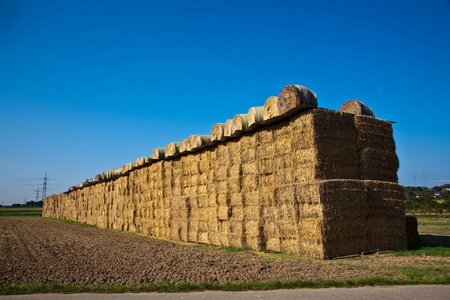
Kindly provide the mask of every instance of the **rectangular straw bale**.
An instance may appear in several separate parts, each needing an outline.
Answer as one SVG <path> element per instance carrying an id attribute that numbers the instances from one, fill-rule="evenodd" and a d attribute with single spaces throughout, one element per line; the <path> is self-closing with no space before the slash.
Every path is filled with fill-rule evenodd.
<path id="1" fill-rule="evenodd" d="M 233 221 L 240 221 L 244 220 L 244 207 L 242 206 L 232 206 L 231 209 L 231 215 L 230 220 Z"/>
<path id="2" fill-rule="evenodd" d="M 291 153 L 293 149 L 292 150 L 291 145 L 292 137 L 288 135 L 284 135 L 275 139 L 274 146 L 274 154 L 276 155 L 287 154 Z"/>
<path id="3" fill-rule="evenodd" d="M 275 154 L 274 144 L 269 142 L 270 143 L 266 142 L 264 143 L 260 143 L 256 149 L 256 154 L 258 158 L 265 158 L 270 157 Z"/>
<path id="4" fill-rule="evenodd" d="M 241 146 L 244 150 L 245 149 L 255 148 L 257 144 L 257 137 L 255 133 L 250 133 L 248 134 L 244 134 L 240 139 Z"/>
<path id="5" fill-rule="evenodd" d="M 267 158 L 262 158 L 258 160 L 258 164 L 259 174 L 263 175 L 268 174 L 272 174 L 274 171 L 274 161 L 273 157 L 265 157 Z"/>
<path id="6" fill-rule="evenodd" d="M 201 243 L 206 244 L 210 244 L 209 237 L 209 233 L 207 232 L 199 232 L 198 235 L 198 242 Z"/>
<path id="7" fill-rule="evenodd" d="M 220 243 L 220 246 L 228 247 L 230 246 L 228 238 L 228 233 L 219 232 L 218 234 Z"/>
<path id="8" fill-rule="evenodd" d="M 200 212 L 200 219 L 198 221 L 198 231 L 201 232 L 206 232 L 208 231 L 207 220 L 203 218 L 202 219 L 202 215 Z"/>
<path id="9" fill-rule="evenodd" d="M 191 162 L 190 160 L 189 167 L 189 174 L 193 175 L 195 174 L 199 174 L 200 172 L 200 166 L 199 161 L 193 160 Z"/>
<path id="10" fill-rule="evenodd" d="M 217 246 L 221 246 L 222 245 L 221 238 L 221 233 L 217 232 L 209 232 L 208 235 L 208 237 L 210 244 Z"/>
<path id="11" fill-rule="evenodd" d="M 255 160 L 257 156 L 257 153 L 256 148 L 252 147 L 254 148 L 242 148 L 241 156 L 241 160 L 239 160 L 243 163 L 246 163 L 251 162 Z"/>
<path id="12" fill-rule="evenodd" d="M 393 139 L 392 138 L 388 138 L 384 136 L 379 134 L 375 134 L 362 131 L 358 131 L 358 138 L 357 143 L 359 148 L 361 149 L 370 148 L 380 150 L 395 151 L 395 143 Z"/>
<path id="13" fill-rule="evenodd" d="M 272 187 L 262 187 L 260 190 L 260 199 L 261 205 L 267 206 L 271 206 L 275 205 L 275 195 L 274 188 Z"/>
<path id="14" fill-rule="evenodd" d="M 207 185 L 205 184 L 201 184 L 196 187 L 198 188 L 197 191 L 200 196 L 201 195 L 207 195 Z"/>
<path id="15" fill-rule="evenodd" d="M 187 242 L 188 240 L 188 235 L 189 231 L 188 230 L 188 226 L 186 225 L 179 229 L 180 240 L 183 241 Z"/>
<path id="16" fill-rule="evenodd" d="M 227 187 L 228 185 L 228 192 L 231 193 L 240 193 L 241 191 L 241 177 L 239 176 L 235 176 L 233 177 L 229 177 Z"/>
<path id="17" fill-rule="evenodd" d="M 215 181 L 222 181 L 227 179 L 229 175 L 228 172 L 229 169 L 228 166 L 220 166 L 215 173 Z"/>
<path id="18" fill-rule="evenodd" d="M 276 222 L 276 224 L 278 228 L 279 237 L 283 239 L 284 238 L 292 239 L 293 238 L 298 238 L 299 236 L 299 227 L 296 223 L 295 220 L 290 220 L 284 219 Z"/>
<path id="19" fill-rule="evenodd" d="M 219 221 L 218 224 L 218 228 L 219 232 L 224 233 L 229 233 L 230 231 L 230 221 Z"/>
<path id="20" fill-rule="evenodd" d="M 237 165 L 232 165 L 229 170 L 229 176 L 232 177 L 241 176 L 242 174 L 242 165 L 240 164 L 235 164 Z"/>
<path id="21" fill-rule="evenodd" d="M 230 204 L 231 196 L 229 198 L 227 193 L 217 193 L 217 202 L 219 206 L 228 206 Z"/>
<path id="22" fill-rule="evenodd" d="M 296 187 L 293 185 L 277 185 L 279 186 L 274 189 L 275 196 L 275 200 L 277 204 L 278 205 L 285 204 L 289 204 L 293 205 L 297 203 L 298 203 L 298 201 L 296 191 Z"/>
<path id="23" fill-rule="evenodd" d="M 363 217 L 367 216 L 368 212 L 367 201 L 367 194 L 364 182 L 357 180 L 335 180 L 331 181 L 325 181 L 320 184 L 320 191 L 323 210 L 323 214 L 325 218 L 350 218 L 358 216 Z"/>
<path id="24" fill-rule="evenodd" d="M 207 224 L 208 232 L 218 232 L 219 230 L 219 224 L 217 216 L 217 212 L 215 212 L 215 217 L 210 218 L 212 219 L 207 220 Z"/>
<path id="25" fill-rule="evenodd" d="M 243 204 L 243 197 L 242 193 L 234 193 L 230 194 L 230 206 L 235 207 L 241 207 Z"/>
<path id="26" fill-rule="evenodd" d="M 189 168 L 190 163 L 186 157 L 182 157 L 181 164 L 181 168 L 182 176 L 185 176 L 190 175 Z"/>
<path id="27" fill-rule="evenodd" d="M 220 181 L 216 183 L 216 192 L 219 194 L 225 194 L 225 195 L 229 193 L 228 184 L 228 182 L 226 181 Z"/>
<path id="28" fill-rule="evenodd" d="M 342 239 L 346 239 L 356 237 L 365 237 L 367 229 L 367 223 L 365 217 L 356 217 L 352 218 L 348 217 L 349 218 L 333 219 L 326 219 L 324 223 L 324 234 L 327 241 L 333 241 Z"/>
<path id="29" fill-rule="evenodd" d="M 244 224 L 242 220 L 237 220 L 233 218 L 229 223 L 230 227 L 230 233 L 239 234 L 241 234 L 241 236 L 244 232 Z"/>
<path id="30" fill-rule="evenodd" d="M 288 185 L 295 183 L 294 178 L 295 180 L 295 168 L 290 168 L 292 169 L 284 169 L 276 170 L 274 174 L 274 184 L 275 186 Z"/>
<path id="31" fill-rule="evenodd" d="M 361 171 L 361 178 L 364 180 L 375 180 L 396 182 L 398 181 L 397 172 L 399 167 L 399 163 L 398 158 L 395 152 L 367 148 L 360 151 Z"/>
<path id="32" fill-rule="evenodd" d="M 259 186 L 258 177 L 259 176 L 242 176 L 241 179 L 241 189 L 242 193 L 246 194 L 249 193 L 253 193 L 257 191 Z"/>
<path id="33" fill-rule="evenodd" d="M 322 205 L 318 204 L 301 203 L 296 205 L 296 210 L 298 211 L 298 215 L 299 219 L 304 218 L 311 218 L 315 219 L 319 218 L 323 218 L 323 209 Z"/>
<path id="34" fill-rule="evenodd" d="M 259 185 L 260 190 L 262 189 L 260 188 L 274 187 L 275 183 L 275 175 L 273 174 L 269 174 L 267 175 L 261 175 L 258 177 Z"/>
<path id="35" fill-rule="evenodd" d="M 266 246 L 266 250 L 270 252 L 281 252 L 281 242 L 280 238 L 276 237 L 271 238 L 267 239 Z"/>
<path id="36" fill-rule="evenodd" d="M 297 238 L 281 238 L 280 241 L 280 248 L 281 252 L 289 253 L 291 254 L 298 255 L 300 254 L 300 250 L 299 239 Z"/>
<path id="37" fill-rule="evenodd" d="M 217 209 L 218 205 L 217 194 L 215 191 L 215 187 L 213 192 L 212 189 L 212 188 L 209 184 L 208 186 L 208 205 L 209 207 L 213 207 Z"/>
<path id="38" fill-rule="evenodd" d="M 285 154 L 283 154 L 277 155 L 273 157 L 274 161 L 274 165 L 273 165 L 275 170 L 288 169 L 294 168 L 294 161 L 292 155 L 289 153 Z"/>
<path id="39" fill-rule="evenodd" d="M 257 142 L 262 143 L 272 143 L 273 139 L 273 133 L 269 128 L 269 126 L 265 126 L 267 127 L 264 127 L 255 132 Z"/>
<path id="40" fill-rule="evenodd" d="M 323 242 L 324 238 L 324 227 L 326 223 L 323 219 L 308 218 L 304 218 L 299 220 L 298 230 L 300 239 L 311 240 L 316 242 L 319 243 Z"/>
<path id="41" fill-rule="evenodd" d="M 219 206 L 218 209 L 218 219 L 221 220 L 228 220 L 231 214 L 231 207 L 225 206 Z"/>
<path id="42" fill-rule="evenodd" d="M 171 221 L 170 232 L 170 239 L 175 240 L 180 240 L 180 233 L 178 225 L 176 221 Z"/>
<path id="43" fill-rule="evenodd" d="M 392 137 L 393 133 L 393 131 L 392 126 L 390 122 L 375 118 L 366 116 L 355 116 L 355 124 L 358 131 L 364 132 L 373 135 L 371 134 L 381 135 L 387 137 Z"/>
<path id="44" fill-rule="evenodd" d="M 243 229 L 246 231 L 244 231 L 247 236 L 251 235 L 255 236 L 260 235 L 260 233 L 262 230 L 262 225 L 260 220 L 246 220 L 244 223 L 245 228 Z"/>
<path id="45" fill-rule="evenodd" d="M 245 247 L 244 238 L 242 234 L 243 233 L 229 233 L 227 234 L 228 246 L 231 247 L 236 247 L 241 248 Z"/>
<path id="46" fill-rule="evenodd" d="M 256 235 L 257 236 L 250 235 L 246 235 L 245 240 L 246 246 L 251 248 L 252 249 L 258 251 L 263 251 L 265 250 L 265 246 L 264 244 L 261 240 L 260 236 Z"/>
<path id="47" fill-rule="evenodd" d="M 233 146 L 229 153 L 229 161 L 231 166 L 241 164 L 241 152 L 240 145 L 238 144 L 232 144 Z"/>
<path id="48" fill-rule="evenodd" d="M 262 227 L 261 229 L 266 239 L 275 238 L 279 238 L 280 236 L 279 230 L 277 225 L 277 221 L 270 221 L 266 219 L 262 219 Z"/>
<path id="49" fill-rule="evenodd" d="M 389 236 L 395 235 L 401 238 L 406 236 L 405 232 L 406 228 L 404 218 L 389 217 L 381 216 L 371 216 L 367 218 L 367 223 L 371 224 L 370 228 L 367 228 L 367 233 L 374 235 L 391 235 Z"/>
<path id="50" fill-rule="evenodd" d="M 255 205 L 256 206 L 245 206 L 244 209 L 244 219 L 250 221 L 256 221 L 261 219 L 261 216 L 260 207 Z"/>
<path id="51" fill-rule="evenodd" d="M 334 241 L 333 240 L 332 245 L 327 241 L 324 246 L 325 250 L 324 254 L 325 258 L 331 258 L 339 256 L 355 254 L 358 254 L 368 249 L 373 250 L 377 250 L 368 248 L 367 240 L 363 237 L 348 237 L 350 238 Z"/>
<path id="52" fill-rule="evenodd" d="M 207 159 L 202 159 L 199 163 L 199 168 L 201 173 L 205 173 L 209 171 L 210 169 L 210 161 Z"/>
<path id="53" fill-rule="evenodd" d="M 287 119 L 267 126 L 267 129 L 272 131 L 273 133 L 273 141 L 276 141 L 279 137 L 291 135 L 291 129 L 289 125 L 290 121 L 291 120 Z"/>
<path id="54" fill-rule="evenodd" d="M 259 206 L 260 204 L 260 198 L 258 190 L 257 192 L 249 193 L 243 195 L 243 205 L 248 206 Z"/>

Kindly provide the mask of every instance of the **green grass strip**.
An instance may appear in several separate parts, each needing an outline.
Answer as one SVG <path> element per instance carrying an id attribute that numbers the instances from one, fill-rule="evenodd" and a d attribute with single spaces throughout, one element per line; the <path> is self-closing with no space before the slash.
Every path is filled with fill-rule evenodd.
<path id="1" fill-rule="evenodd" d="M 408 250 L 399 250 L 395 251 L 395 255 L 398 256 L 427 256 L 446 257 L 450 256 L 450 249 L 449 247 L 439 246 L 423 246 L 419 244 L 415 244 L 410 246 L 409 246 Z"/>
<path id="2" fill-rule="evenodd" d="M 448 276 L 444 278 L 432 279 L 428 280 L 424 279 L 405 279 L 397 280 L 379 277 L 343 280 L 299 280 L 283 282 L 278 281 L 268 282 L 254 282 L 232 283 L 221 284 L 207 283 L 197 284 L 183 283 L 150 284 L 146 285 L 142 284 L 137 286 L 114 285 L 106 286 L 78 286 L 59 284 L 42 284 L 38 283 L 24 284 L 15 284 L 4 286 L 0 286 L 0 295 L 12 295 L 54 293 L 135 293 L 148 292 L 171 293 L 182 292 L 207 291 L 239 291 L 262 290 L 292 289 L 301 288 L 319 288 L 340 287 L 344 288 L 366 286 L 401 285 L 434 284 L 450 284 L 450 279 Z"/>
<path id="3" fill-rule="evenodd" d="M 28 210 L 30 211 L 25 210 L 21 211 L 16 211 L 0 210 L 0 217 L 20 216 L 27 217 L 41 217 L 42 213 L 41 211 L 34 211 Z"/>

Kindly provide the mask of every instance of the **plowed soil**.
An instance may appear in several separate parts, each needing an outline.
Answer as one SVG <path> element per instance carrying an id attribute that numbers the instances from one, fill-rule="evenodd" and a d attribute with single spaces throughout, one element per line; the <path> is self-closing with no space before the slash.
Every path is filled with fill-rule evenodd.
<path id="1" fill-rule="evenodd" d="M 244 252 L 232 253 L 227 251 L 164 241 L 99 229 L 70 224 L 41 218 L 19 217 L 1 217 L 0 222 L 0 285 L 30 283 L 56 283 L 78 285 L 133 285 L 153 283 L 181 282 L 198 283 L 206 282 L 215 283 L 309 279 L 349 279 L 361 277 L 372 277 L 387 276 L 384 269 L 373 267 L 360 267 L 338 263 L 334 261 L 281 259 L 274 256 L 263 255 L 253 252 Z"/>

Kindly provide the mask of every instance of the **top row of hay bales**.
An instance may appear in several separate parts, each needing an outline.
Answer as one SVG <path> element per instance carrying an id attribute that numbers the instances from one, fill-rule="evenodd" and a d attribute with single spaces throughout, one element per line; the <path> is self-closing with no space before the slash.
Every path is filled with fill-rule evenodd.
<path id="1" fill-rule="evenodd" d="M 278 97 L 272 96 L 267 99 L 263 107 L 254 107 L 250 108 L 247 114 L 238 114 L 224 123 L 217 123 L 212 127 L 210 135 L 192 135 L 185 139 L 179 142 L 173 142 L 169 144 L 164 148 L 155 148 L 151 157 L 140 157 L 134 162 L 130 162 L 119 168 L 113 168 L 81 183 L 75 186 L 70 187 L 68 191 L 70 191 L 100 182 L 111 180 L 127 174 L 135 169 L 145 166 L 157 161 L 195 152 L 202 149 L 241 135 L 245 132 L 254 131 L 256 128 L 265 124 L 271 124 L 301 111 L 317 107 L 318 103 L 316 94 L 304 86 L 298 85 L 288 85 L 281 90 Z M 340 107 L 340 111 L 359 115 L 363 115 L 375 117 L 373 110 L 369 108 L 363 103 L 357 100 L 350 100 Z"/>

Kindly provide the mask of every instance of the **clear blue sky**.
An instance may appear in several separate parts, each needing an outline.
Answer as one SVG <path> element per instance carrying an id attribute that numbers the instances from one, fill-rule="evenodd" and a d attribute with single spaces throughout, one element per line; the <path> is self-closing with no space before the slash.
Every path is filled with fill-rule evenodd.
<path id="1" fill-rule="evenodd" d="M 420 185 L 443 185 L 432 181 L 450 179 L 450 2 L 443 0 L 421 1 L 358 1 L 184 1 L 0 0 L 0 205 L 35 200 L 35 191 L 48 171 L 48 194 L 57 193 L 109 169 L 151 154 L 155 147 L 164 147 L 172 141 L 179 141 L 193 134 L 209 134 L 212 126 L 256 106 L 262 106 L 269 96 L 277 96 L 282 88 L 290 83 L 304 85 L 317 93 L 319 107 L 337 110 L 346 101 L 356 98 L 371 107 L 379 118 L 393 121 L 398 155 L 400 160 L 399 181 L 404 185 Z"/>

